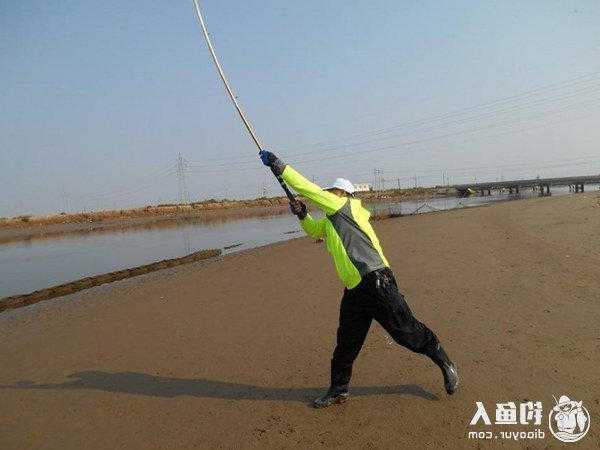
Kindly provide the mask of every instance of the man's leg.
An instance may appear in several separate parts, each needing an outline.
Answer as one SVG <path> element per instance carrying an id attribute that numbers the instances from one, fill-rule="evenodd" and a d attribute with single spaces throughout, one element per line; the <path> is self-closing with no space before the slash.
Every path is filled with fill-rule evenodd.
<path id="1" fill-rule="evenodd" d="M 362 296 L 359 287 L 352 290 L 345 290 L 340 307 L 339 325 L 337 332 L 337 341 L 331 362 L 331 379 L 330 388 L 324 396 L 317 398 L 314 402 L 314 407 L 323 407 L 342 402 L 348 398 L 348 388 L 352 373 L 352 366 L 361 349 L 369 330 L 372 319 L 365 305 L 365 301 L 370 301 Z"/>
<path id="2" fill-rule="evenodd" d="M 373 284 L 372 311 L 373 316 L 397 343 L 415 352 L 423 354 L 431 358 L 434 363 L 441 369 L 444 377 L 444 383 L 448 394 L 453 394 L 458 386 L 458 378 L 456 367 L 450 360 L 440 343 L 436 335 L 424 324 L 415 318 L 403 295 L 399 292 L 395 279 L 391 270 L 387 269 L 378 273 Z"/>

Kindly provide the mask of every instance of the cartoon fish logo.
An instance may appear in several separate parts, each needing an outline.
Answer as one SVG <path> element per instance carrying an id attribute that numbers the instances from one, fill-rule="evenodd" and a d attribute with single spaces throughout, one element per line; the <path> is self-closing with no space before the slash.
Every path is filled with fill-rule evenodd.
<path id="1" fill-rule="evenodd" d="M 583 438 L 588 432 L 590 425 L 590 415 L 587 409 L 583 406 L 582 401 L 571 400 L 568 396 L 562 395 L 558 400 L 553 396 L 556 404 L 549 413 L 549 428 L 554 437 L 563 442 L 576 442 Z"/>

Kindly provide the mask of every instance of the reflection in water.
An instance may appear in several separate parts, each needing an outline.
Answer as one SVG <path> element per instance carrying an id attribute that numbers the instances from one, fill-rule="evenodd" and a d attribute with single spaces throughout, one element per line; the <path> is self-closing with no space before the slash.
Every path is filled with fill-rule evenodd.
<path id="1" fill-rule="evenodd" d="M 225 253 L 242 250 L 301 236 L 300 228 L 295 217 L 287 214 L 263 217 L 239 218 L 232 220 L 180 219 L 132 228 L 65 236 L 55 239 L 24 241 L 0 245 L 0 297 L 24 293 L 93 275 L 105 273 L 150 263 L 155 261 L 183 256 L 206 248 L 222 248 Z M 473 206 L 518 198 L 530 197 L 536 195 L 526 191 L 512 196 L 471 197 L 467 198 L 443 198 L 395 203 L 379 203 L 367 205 L 374 213 L 411 214 Z M 568 193 L 568 189 L 553 189 L 553 196 Z"/>
<path id="2" fill-rule="evenodd" d="M 226 209 L 202 211 L 197 214 L 189 215 L 155 216 L 133 218 L 124 220 L 120 219 L 108 220 L 83 224 L 79 223 L 63 224 L 54 224 L 48 225 L 41 229 L 25 229 L 17 235 L 0 236 L 0 245 L 7 243 L 29 240 L 50 239 L 54 240 L 63 237 L 71 237 L 75 235 L 87 235 L 92 232 L 112 234 L 122 232 L 127 233 L 134 230 L 143 230 L 153 228 L 177 228 L 183 223 L 187 222 L 210 225 L 227 223 L 233 221 L 245 220 L 249 218 L 270 217 L 277 215 L 289 215 L 288 207 L 275 206 L 273 207 L 252 207 L 240 209 Z"/>
<path id="3" fill-rule="evenodd" d="M 187 254 L 191 253 L 191 247 L 192 249 L 190 231 L 188 227 L 180 227 L 180 229 L 179 229 L 183 244 L 183 249 L 186 255 Z"/>
<path id="4" fill-rule="evenodd" d="M 224 252 L 241 250 L 292 238 L 284 232 L 300 228 L 294 216 L 280 215 L 222 222 L 202 223 L 198 221 L 179 221 L 177 226 L 155 227 L 71 236 L 64 236 L 58 239 L 24 241 L 0 245 L 0 297 L 24 293 L 93 275 L 106 273 L 170 258 L 180 257 L 202 249 L 229 247 Z"/>

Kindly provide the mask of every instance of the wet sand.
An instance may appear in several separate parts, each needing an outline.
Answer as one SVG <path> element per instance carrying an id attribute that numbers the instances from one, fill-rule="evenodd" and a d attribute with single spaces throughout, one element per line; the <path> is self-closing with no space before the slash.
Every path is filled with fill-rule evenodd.
<path id="1" fill-rule="evenodd" d="M 458 364 L 463 379 L 460 392 L 449 398 L 444 393 L 439 370 L 423 357 L 388 343 L 385 332 L 375 323 L 355 367 L 351 402 L 328 410 L 312 410 L 309 401 L 327 386 L 330 355 L 334 344 L 341 287 L 323 245 L 303 238 L 158 272 L 0 314 L 0 449 L 230 448 L 317 447 L 424 448 L 471 448 L 477 446 L 525 446 L 559 448 L 563 445 L 548 433 L 547 415 L 555 397 L 565 394 L 582 401 L 591 414 L 591 429 L 577 448 L 597 448 L 600 442 L 600 326 L 600 198 L 594 193 L 556 198 L 541 198 L 376 222 L 377 229 L 400 286 L 417 316 L 433 328 Z M 493 421 L 496 402 L 542 400 L 546 438 L 540 441 L 473 441 L 468 439 L 469 425 L 477 401 L 484 402 Z M 515 431 L 535 429 L 524 426 L 497 425 L 486 429 Z"/>

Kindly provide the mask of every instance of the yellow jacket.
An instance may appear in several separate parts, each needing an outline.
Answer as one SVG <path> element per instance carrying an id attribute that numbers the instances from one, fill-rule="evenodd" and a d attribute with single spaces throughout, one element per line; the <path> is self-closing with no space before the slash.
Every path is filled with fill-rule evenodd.
<path id="1" fill-rule="evenodd" d="M 389 266 L 377 237 L 369 222 L 370 212 L 363 207 L 359 199 L 339 196 L 324 190 L 301 175 L 287 164 L 282 174 L 282 179 L 298 193 L 314 202 L 325 213 L 325 217 L 319 220 L 315 220 L 308 214 L 301 222 L 302 227 L 308 235 L 314 238 L 323 238 L 332 257 L 338 274 L 344 285 L 349 289 L 356 287 L 360 282 L 363 276 L 375 270 Z"/>

